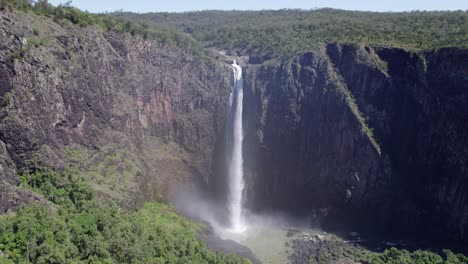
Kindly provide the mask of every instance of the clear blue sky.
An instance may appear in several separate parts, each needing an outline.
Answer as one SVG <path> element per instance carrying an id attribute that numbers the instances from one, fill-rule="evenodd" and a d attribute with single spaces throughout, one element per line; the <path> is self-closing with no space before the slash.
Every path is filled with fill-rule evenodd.
<path id="1" fill-rule="evenodd" d="M 100 12 L 120 10 L 138 12 L 177 12 L 203 10 L 215 9 L 222 10 L 250 10 L 271 9 L 292 8 L 309 9 L 325 7 L 329 7 L 350 10 L 389 11 L 431 10 L 468 10 L 468 0 L 285 0 L 281 1 L 277 0 L 216 0 L 157 0 L 73 0 L 72 5 L 84 10 L 92 12 Z M 67 0 L 48 0 L 53 4 L 65 3 Z"/>

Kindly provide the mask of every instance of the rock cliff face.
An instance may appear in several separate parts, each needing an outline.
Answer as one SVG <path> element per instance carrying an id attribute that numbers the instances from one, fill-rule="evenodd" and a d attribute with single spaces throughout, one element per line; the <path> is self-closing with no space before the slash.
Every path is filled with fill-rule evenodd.
<path id="1" fill-rule="evenodd" d="M 468 133 L 468 54 L 467 50 L 445 49 L 435 52 L 416 54 L 396 49 L 354 49 L 350 47 L 330 47 L 328 51 L 332 59 L 363 112 L 368 119 L 368 124 L 374 129 L 376 140 L 382 145 L 382 153 L 388 156 L 391 173 L 392 196 L 391 210 L 398 224 L 411 230 L 416 230 L 426 233 L 428 229 L 443 237 L 447 230 L 449 238 L 462 238 L 466 241 L 468 237 L 466 233 L 468 226 L 468 174 L 467 167 L 468 155 L 467 151 Z M 365 57 L 367 53 L 376 54 L 386 66 L 386 73 L 382 75 L 377 73 L 362 63 L 360 57 Z"/>
<path id="2" fill-rule="evenodd" d="M 381 152 L 380 146 L 375 142 L 352 94 L 330 59 L 325 48 L 277 64 L 250 67 L 246 74 L 249 81 L 246 85 L 249 92 L 245 96 L 249 102 L 245 104 L 247 115 L 246 121 L 248 146 L 253 146 L 252 157 L 247 157 L 247 164 L 249 188 L 248 193 L 249 201 L 256 210 L 267 208 L 276 209 L 320 216 L 324 222 L 329 222 L 342 216 L 346 216 L 346 221 L 339 221 L 353 227 L 358 221 L 364 221 L 366 214 L 375 219 L 380 216 L 372 209 L 380 208 L 388 203 L 389 172 L 385 170 L 386 158 Z"/>
<path id="3" fill-rule="evenodd" d="M 196 176 L 207 179 L 210 175 L 216 141 L 224 123 L 225 99 L 231 90 L 231 72 L 226 64 L 199 60 L 179 50 L 165 46 L 157 41 L 146 41 L 139 38 L 101 31 L 92 27 L 81 28 L 66 24 L 58 24 L 45 17 L 0 10 L 0 94 L 1 98 L 0 121 L 0 132 L 2 163 L 1 175 L 2 183 L 14 189 L 18 182 L 15 170 L 31 169 L 43 166 L 63 167 L 79 165 L 100 194 L 113 197 L 130 206 L 144 199 L 163 198 L 170 183 Z M 3 197 L 0 211 L 4 212 L 14 208 L 20 202 L 4 203 Z M 2 187 L 2 195 L 19 197 Z"/>
<path id="4" fill-rule="evenodd" d="M 245 148 L 248 189 L 248 203 L 254 210 L 275 209 L 317 215 L 324 223 L 335 227 L 344 225 L 353 228 L 432 234 L 451 239 L 467 239 L 466 230 L 468 223 L 467 149 L 468 113 L 467 97 L 468 89 L 468 54 L 466 50 L 449 49 L 417 54 L 399 49 L 360 47 L 345 45 L 330 44 L 320 49 L 280 63 L 250 66 L 246 71 L 245 122 L 247 127 Z"/>
<path id="5" fill-rule="evenodd" d="M 265 62 L 254 56 L 255 63 L 244 65 L 244 150 L 247 204 L 253 210 L 283 210 L 291 213 L 317 215 L 326 225 L 409 231 L 432 231 L 440 237 L 467 241 L 468 215 L 468 132 L 468 54 L 466 50 L 446 49 L 418 54 L 399 49 L 330 44 L 313 51 L 286 60 Z M 51 166 L 61 168 L 78 166 L 100 195 L 111 197 L 128 206 L 137 206 L 142 200 L 163 198 L 171 184 L 195 178 L 210 186 L 222 197 L 225 189 L 223 149 L 226 105 L 232 84 L 232 70 L 225 62 L 207 59 L 199 60 L 180 50 L 165 46 L 158 42 L 102 31 L 91 27 L 81 28 L 66 24 L 59 24 L 43 17 L 0 10 L 0 212 L 12 211 L 23 201 L 42 201 L 38 197 L 21 188 L 17 174 L 24 170 Z"/>

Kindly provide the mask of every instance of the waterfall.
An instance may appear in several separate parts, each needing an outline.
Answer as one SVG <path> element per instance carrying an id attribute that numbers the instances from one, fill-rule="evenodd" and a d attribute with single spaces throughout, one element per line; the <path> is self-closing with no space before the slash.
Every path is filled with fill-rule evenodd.
<path id="1" fill-rule="evenodd" d="M 242 68 L 234 60 L 232 65 L 234 73 L 234 83 L 232 91 L 230 95 L 226 122 L 227 126 L 226 136 L 227 142 L 228 180 L 228 202 L 230 229 L 231 232 L 239 233 L 245 230 L 242 213 L 242 199 L 244 186 L 243 171 L 243 158 L 242 154 L 243 128 L 242 124 L 243 102 L 243 89 Z"/>

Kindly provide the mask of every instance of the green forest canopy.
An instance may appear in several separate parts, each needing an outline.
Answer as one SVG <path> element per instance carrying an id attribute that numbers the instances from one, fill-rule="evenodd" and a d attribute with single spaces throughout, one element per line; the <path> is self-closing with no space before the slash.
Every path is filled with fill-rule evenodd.
<path id="1" fill-rule="evenodd" d="M 154 25 L 163 25 L 187 33 L 207 47 L 213 47 L 221 49 L 233 49 L 241 52 L 255 52 L 272 56 L 291 55 L 317 47 L 320 43 L 333 42 L 391 46 L 417 50 L 435 49 L 445 47 L 459 47 L 468 48 L 468 11 L 454 11 L 432 12 L 421 11 L 392 13 L 384 13 L 338 10 L 334 9 L 302 10 L 286 10 L 248 11 L 208 11 L 177 13 L 153 13 L 139 14 L 124 12 L 112 13 L 116 17 L 145 22 Z"/>
<path id="2" fill-rule="evenodd" d="M 20 187 L 27 188 L 44 197 L 49 202 L 33 205 L 24 205 L 13 215 L 0 215 L 0 263 L 152 263 L 156 264 L 171 263 L 230 263 L 250 263 L 249 260 L 210 251 L 197 237 L 197 233 L 204 227 L 179 215 L 169 206 L 155 202 L 145 203 L 144 207 L 132 212 L 122 209 L 111 201 L 99 200 L 92 189 L 81 179 L 72 179 L 77 176 L 67 170 L 61 173 L 50 170 L 43 170 L 21 176 L 22 185 Z"/>
<path id="3" fill-rule="evenodd" d="M 389 13 L 338 10 L 329 8 L 313 10 L 303 10 L 291 9 L 255 11 L 207 11 L 176 13 L 151 13 L 139 14 L 127 12 L 119 12 L 107 14 L 92 14 L 73 7 L 69 3 L 55 7 L 46 0 L 38 0 L 34 6 L 27 0 L 0 0 L 0 6 L 7 6 L 26 11 L 31 10 L 37 14 L 52 17 L 56 22 L 69 21 L 80 26 L 98 25 L 105 30 L 111 30 L 157 39 L 166 44 L 180 48 L 198 56 L 203 55 L 202 46 L 234 51 L 243 54 L 254 53 L 271 57 L 290 56 L 313 49 L 324 43 L 333 42 L 398 47 L 413 50 L 425 50 L 452 47 L 468 48 L 468 11 L 418 11 Z"/>

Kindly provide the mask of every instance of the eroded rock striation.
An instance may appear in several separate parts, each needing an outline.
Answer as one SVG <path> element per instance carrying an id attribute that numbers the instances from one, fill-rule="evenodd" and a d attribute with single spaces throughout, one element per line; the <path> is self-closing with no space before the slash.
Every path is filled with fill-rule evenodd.
<path id="1" fill-rule="evenodd" d="M 58 24 L 47 18 L 30 14 L 20 14 L 4 10 L 0 12 L 0 94 L 1 98 L 0 123 L 0 140 L 5 143 L 6 150 L 5 155 L 13 161 L 9 167 L 19 170 L 53 166 L 61 168 L 78 164 L 100 194 L 113 197 L 130 206 L 146 199 L 163 198 L 171 182 L 185 179 L 195 176 L 207 179 L 212 170 L 213 149 L 224 122 L 225 100 L 231 89 L 231 72 L 229 67 L 223 63 L 199 60 L 179 50 L 165 46 L 157 41 L 146 41 L 140 38 L 100 30 L 92 27 L 81 28 L 67 24 Z M 17 185 L 17 179 L 8 172 L 0 171 L 8 180 L 9 185 Z M 6 211 L 17 204 L 2 204 L 0 211 Z M 9 192 L 2 187 L 2 192 Z"/>
<path id="2" fill-rule="evenodd" d="M 441 237 L 466 240 L 468 197 L 467 147 L 468 127 L 468 51 L 458 49 L 443 49 L 436 51 L 415 53 L 396 48 L 364 47 L 350 45 L 328 44 L 320 49 L 277 63 L 250 66 L 246 71 L 245 100 L 246 153 L 248 192 L 249 205 L 256 209 L 276 209 L 304 213 L 321 218 L 326 224 L 337 227 L 345 225 L 349 227 L 403 233 L 436 234 Z"/>
<path id="3" fill-rule="evenodd" d="M 417 53 L 395 48 L 327 44 L 315 50 L 287 59 L 264 59 L 253 56 L 255 63 L 244 65 L 244 151 L 247 206 L 254 211 L 282 210 L 292 213 L 315 215 L 326 225 L 431 233 L 457 241 L 468 239 L 468 144 L 468 51 L 454 48 Z M 20 187 L 18 176 L 22 171 L 51 166 L 61 168 L 79 166 L 98 193 L 132 207 L 145 200 L 164 198 L 171 184 L 197 178 L 221 197 L 225 191 L 224 126 L 227 101 L 232 85 L 232 68 L 221 60 L 195 58 L 189 53 L 152 41 L 88 27 L 81 28 L 67 24 L 57 24 L 48 18 L 2 10 L 0 14 L 0 119 L 0 212 L 12 211 L 22 202 L 41 200 Z"/>

